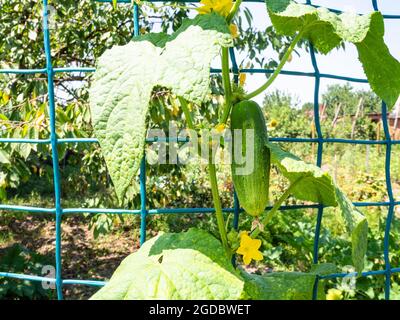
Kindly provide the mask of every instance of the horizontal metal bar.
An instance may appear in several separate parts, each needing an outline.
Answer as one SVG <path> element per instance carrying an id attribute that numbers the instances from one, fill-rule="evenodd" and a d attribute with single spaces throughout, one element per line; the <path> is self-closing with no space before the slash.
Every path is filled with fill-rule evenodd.
<path id="1" fill-rule="evenodd" d="M 40 281 L 40 282 L 44 281 L 52 283 L 55 283 L 57 279 L 40 276 L 30 275 L 21 274 L 5 272 L 0 272 L 0 277 L 4 277 L 18 279 L 23 280 L 36 281 Z"/>
<path id="2" fill-rule="evenodd" d="M 387 15 L 383 14 L 384 19 L 400 19 L 400 15 Z M 199 0 L 178 0 L 175 2 L 188 3 L 197 3 L 201 1 Z M 243 2 L 252 3 L 265 3 L 265 0 L 243 0 Z M 327 7 L 326 8 L 332 12 L 340 14 L 341 13 L 343 13 L 343 11 L 338 9 Z M 103 3 L 110 3 L 114 0 L 96 0 L 96 2 Z M 117 0 L 118 3 L 130 3 L 133 1 L 129 0 Z M 169 1 L 161 0 L 149 0 L 149 2 L 155 2 L 153 3 L 162 2 L 167 2 Z M 311 4 L 312 6 L 317 8 L 322 6 Z"/>
<path id="3" fill-rule="evenodd" d="M 44 74 L 48 73 L 46 68 L 42 68 L 40 69 L 0 69 L 0 74 Z M 88 73 L 95 72 L 96 69 L 93 67 L 64 67 L 60 68 L 55 68 L 53 69 L 54 73 L 72 73 L 77 72 Z"/>
<path id="4" fill-rule="evenodd" d="M 61 210 L 63 215 L 70 214 L 81 214 L 85 213 L 92 214 L 98 214 L 102 213 L 107 214 L 140 214 L 142 210 L 138 209 L 134 210 L 122 209 L 92 208 L 65 208 Z M 149 209 L 147 214 L 191 214 L 212 213 L 216 212 L 214 208 L 163 208 L 161 209 Z M 32 213 L 55 213 L 55 208 L 45 208 L 26 206 L 4 205 L 0 205 L 0 210 L 18 211 Z M 371 207 L 392 206 L 396 206 L 400 205 L 400 201 L 386 202 L 352 202 L 357 207 Z M 279 210 L 308 209 L 319 208 L 320 204 L 300 204 L 296 205 L 281 206 Z M 229 213 L 234 212 L 234 208 L 224 208 L 222 212 Z M 268 206 L 265 210 L 270 210 L 273 206 Z M 243 212 L 243 208 L 239 211 Z"/>
<path id="5" fill-rule="evenodd" d="M 212 208 L 162 208 L 160 209 L 152 209 L 148 210 L 149 215 L 150 214 L 197 214 L 206 213 L 214 213 L 216 209 Z M 226 208 L 221 210 L 226 213 L 230 213 L 234 212 L 234 208 Z"/>
<path id="6" fill-rule="evenodd" d="M 317 138 L 302 138 L 276 137 L 272 137 L 268 139 L 273 142 L 277 142 L 300 143 L 298 142 L 307 143 L 336 143 L 351 144 L 374 145 L 379 145 L 390 144 L 395 145 L 400 144 L 400 140 L 356 140 L 336 138 L 325 138 L 321 139 Z M 41 144 L 48 144 L 52 143 L 50 139 L 32 139 L 10 138 L 0 138 L 0 143 L 18 143 Z M 61 144 L 68 143 L 98 143 L 98 139 L 94 138 L 62 138 L 57 140 L 57 143 Z M 152 138 L 147 138 L 146 141 L 148 143 L 161 142 L 190 142 L 189 138 L 161 138 L 156 137 Z"/>
<path id="7" fill-rule="evenodd" d="M 295 76 L 312 77 L 316 77 L 334 79 L 352 82 L 363 83 L 368 83 L 368 80 L 364 78 L 357 78 L 344 76 L 340 75 L 336 75 L 324 73 L 308 72 L 295 71 L 289 70 L 282 70 L 279 74 Z M 240 69 L 240 73 L 252 73 L 271 74 L 276 70 L 274 69 L 267 69 L 254 68 L 250 69 Z M 212 72 L 216 73 L 220 73 L 222 71 L 219 69 L 211 69 Z"/>
<path id="8" fill-rule="evenodd" d="M 281 70 L 280 74 L 293 76 L 314 77 L 327 78 L 359 83 L 368 83 L 368 79 L 349 77 L 344 76 L 322 73 L 317 74 L 314 72 L 305 72 L 286 70 Z M 84 73 L 95 72 L 96 68 L 87 67 L 83 67 L 79 68 L 77 67 L 75 68 L 54 68 L 54 73 L 69 73 L 80 72 Z M 27 74 L 42 73 L 46 73 L 46 69 L 0 69 L 0 73 L 12 73 Z M 241 74 L 242 73 L 271 74 L 276 70 L 270 69 L 253 68 L 251 69 L 240 69 Z M 212 68 L 210 70 L 211 73 L 221 73 L 222 69 Z M 230 73 L 233 73 L 232 69 Z"/>
<path id="9" fill-rule="evenodd" d="M 297 76 L 314 77 L 327 78 L 360 83 L 368 83 L 368 80 L 363 78 L 357 78 L 331 74 L 323 73 L 316 74 L 315 72 L 304 72 L 288 70 L 283 70 L 279 73 L 285 75 Z M 54 73 L 67 73 L 80 72 L 84 73 L 95 72 L 96 69 L 91 67 L 67 67 L 65 68 L 54 68 Z M 19 73 L 21 74 L 46 73 L 46 69 L 0 69 L 0 73 Z M 249 68 L 240 69 L 241 74 L 242 73 L 271 74 L 276 70 L 273 69 Z M 216 68 L 211 68 L 210 71 L 212 73 L 221 73 L 223 70 Z M 234 73 L 232 69 L 230 73 Z"/>
<path id="10" fill-rule="evenodd" d="M 133 210 L 123 209 L 114 209 L 92 208 L 67 208 L 62 210 L 62 214 L 75 214 L 80 213 L 97 214 L 101 213 L 108 214 L 142 214 L 140 209 Z M 147 210 L 147 214 L 191 214 L 212 213 L 216 212 L 214 208 L 163 208 L 159 209 L 151 209 Z M 233 208 L 226 208 L 222 211 L 228 213 L 233 212 Z"/>
<path id="11" fill-rule="evenodd" d="M 25 280 L 39 282 L 46 282 L 55 283 L 57 279 L 53 278 L 40 276 L 30 275 L 21 274 L 5 272 L 0 272 L 0 277 L 12 278 L 21 280 Z M 106 283 L 106 281 L 90 280 L 69 279 L 66 279 L 62 280 L 63 285 L 64 284 L 71 285 L 78 285 L 99 286 L 104 286 Z"/>
<path id="12" fill-rule="evenodd" d="M 70 279 L 66 279 L 62 280 L 62 283 L 68 285 L 83 285 L 100 287 L 104 286 L 107 282 L 106 281 L 92 280 L 88 280 Z"/>
<path id="13" fill-rule="evenodd" d="M 46 73 L 46 69 L 44 68 L 40 69 L 0 69 L 0 74 L 42 74 Z"/>
<path id="14" fill-rule="evenodd" d="M 139 214 L 142 212 L 139 210 L 117 209 L 97 208 L 66 208 L 62 210 L 62 214 L 81 214 L 85 213 L 90 214 L 101 214 L 99 213 L 108 214 Z"/>
<path id="15" fill-rule="evenodd" d="M 18 205 L 5 205 L 0 204 L 0 210 L 19 211 L 23 212 L 38 213 L 52 213 L 52 214 L 56 212 L 56 209 L 54 208 L 45 208 L 28 206 Z"/>
<path id="16" fill-rule="evenodd" d="M 326 275 L 319 276 L 319 279 L 332 279 L 337 278 L 352 277 L 356 277 L 359 275 L 355 272 L 351 272 L 353 273 L 338 273 Z M 372 271 L 362 272 L 361 276 L 364 277 L 370 276 L 385 275 L 387 272 L 387 270 L 374 270 L 376 271 Z M 400 268 L 393 268 L 388 271 L 391 273 L 398 273 L 400 272 Z"/>
<path id="17" fill-rule="evenodd" d="M 5 272 L 0 272 L 0 277 L 12 278 L 16 279 L 32 281 L 56 283 L 56 279 L 47 277 L 38 276 L 13 273 Z M 101 287 L 105 285 L 108 281 L 91 280 L 67 279 L 63 279 L 61 283 L 68 285 L 83 285 Z M 318 276 L 319 279 L 332 279 L 350 277 L 356 277 L 359 275 L 355 272 L 350 273 L 337 273 L 325 275 Z M 384 275 L 388 272 L 385 270 L 377 270 L 373 271 L 362 272 L 360 276 L 363 277 Z M 400 268 L 393 268 L 388 271 L 392 274 L 395 273 L 400 273 Z"/>
<path id="18" fill-rule="evenodd" d="M 92 67 L 65 67 L 61 68 L 54 68 L 54 72 L 57 73 L 72 73 L 79 72 L 88 73 L 95 72 L 96 68 Z"/>
<path id="19" fill-rule="evenodd" d="M 57 143 L 61 144 L 68 143 L 98 143 L 98 139 L 96 138 L 60 138 L 62 139 L 57 139 Z"/>
<path id="20" fill-rule="evenodd" d="M 48 139 L 33 139 L 15 138 L 0 138 L 0 143 L 16 143 L 35 144 L 50 144 L 52 140 Z"/>
<path id="21" fill-rule="evenodd" d="M 52 140 L 48 139 L 33 139 L 13 138 L 0 138 L 0 143 L 18 143 L 41 144 L 50 144 Z M 73 143 L 98 143 L 98 138 L 61 138 L 56 140 L 58 144 Z M 161 138 L 156 137 L 152 138 L 145 139 L 147 143 L 160 142 L 190 142 L 189 138 Z"/>

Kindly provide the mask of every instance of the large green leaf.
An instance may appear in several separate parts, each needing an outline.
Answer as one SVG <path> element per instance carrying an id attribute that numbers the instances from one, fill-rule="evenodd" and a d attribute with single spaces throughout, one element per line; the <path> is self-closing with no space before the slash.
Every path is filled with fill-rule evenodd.
<path id="1" fill-rule="evenodd" d="M 244 282 L 237 271 L 233 267 L 230 260 L 226 255 L 220 242 L 210 234 L 202 230 L 191 229 L 187 232 L 178 234 L 166 234 L 160 235 L 146 242 L 139 251 L 128 256 L 117 269 L 108 283 L 94 295 L 91 299 L 239 299 L 244 297 Z"/>
<path id="2" fill-rule="evenodd" d="M 358 50 L 359 58 L 363 65 L 364 70 L 371 86 L 375 93 L 385 101 L 390 108 L 394 106 L 400 94 L 400 64 L 390 53 L 388 48 L 384 42 L 384 23 L 380 13 L 374 13 L 370 19 L 370 27 L 366 36 L 362 41 L 354 41 L 355 44 Z"/>
<path id="3" fill-rule="evenodd" d="M 347 231 L 351 234 L 352 246 L 352 256 L 353 264 L 357 272 L 361 272 L 364 265 L 364 258 L 367 248 L 368 223 L 365 217 L 361 212 L 357 210 L 351 202 L 343 193 L 334 182 L 330 175 L 314 165 L 305 162 L 293 154 L 283 150 L 276 144 L 268 142 L 266 144 L 271 152 L 271 161 L 290 182 L 298 182 L 292 190 L 292 194 L 297 198 L 301 200 L 311 201 L 320 203 L 326 206 L 339 206 L 340 210 L 345 222 Z"/>
<path id="4" fill-rule="evenodd" d="M 292 182 L 301 179 L 292 190 L 292 192 L 298 199 L 320 203 L 326 206 L 336 206 L 337 202 L 335 192 L 335 187 L 331 177 L 328 173 L 324 172 L 318 167 L 312 164 L 306 163 L 292 153 L 283 150 L 276 144 L 268 142 L 267 146 L 271 151 L 271 162 L 277 166 L 282 174 Z"/>
<path id="5" fill-rule="evenodd" d="M 383 16 L 378 12 L 374 12 L 368 15 L 359 15 L 352 13 L 335 14 L 324 8 L 317 8 L 309 5 L 299 4 L 291 0 L 266 0 L 268 11 L 272 22 L 277 31 L 284 35 L 293 36 L 297 31 L 301 33 L 304 38 L 309 40 L 321 53 L 327 53 L 344 41 L 355 44 L 363 67 L 372 89 L 392 108 L 400 94 L 400 64 L 390 53 L 388 48 L 384 42 L 384 25 Z"/>
<path id="6" fill-rule="evenodd" d="M 346 225 L 346 228 L 351 235 L 352 247 L 352 258 L 355 269 L 358 273 L 363 272 L 365 255 L 367 251 L 368 235 L 368 223 L 366 217 L 359 211 L 355 207 L 352 203 L 343 193 L 337 186 L 336 188 L 336 194 L 338 201 L 339 206 Z"/>
<path id="7" fill-rule="evenodd" d="M 336 272 L 336 267 L 332 264 L 322 264 L 314 266 L 310 273 L 296 272 L 278 272 L 261 275 L 242 273 L 242 275 L 246 281 L 245 286 L 246 292 L 253 300 L 311 300 L 313 296 L 313 290 L 317 275 L 327 274 Z M 318 300 L 325 300 L 324 287 L 324 281 L 319 281 L 318 286 Z"/>
<path id="8" fill-rule="evenodd" d="M 266 0 L 268 10 L 271 21 L 278 32 L 286 35 L 291 36 L 300 31 L 302 32 L 304 38 L 310 40 L 319 51 L 326 54 L 341 43 L 341 38 L 334 31 L 334 27 L 331 22 L 336 15 L 323 8 L 316 8 L 308 5 L 300 4 L 290 0 Z"/>
<path id="9" fill-rule="evenodd" d="M 118 196 L 122 199 L 134 176 L 139 168 L 145 142 L 146 124 L 146 117 L 150 99 L 155 80 L 156 67 L 154 63 L 146 64 L 145 61 L 157 61 L 159 53 L 156 47 L 149 42 L 131 42 L 124 46 L 116 46 L 104 53 L 99 59 L 97 69 L 94 75 L 93 83 L 90 89 L 90 105 L 95 134 L 98 139 Z"/>
<path id="10" fill-rule="evenodd" d="M 232 38 L 225 20 L 217 14 L 200 15 L 192 20 L 187 20 L 176 33 L 169 37 L 162 34 L 155 34 L 138 37 L 133 41 L 123 46 L 115 46 L 106 52 L 100 57 L 90 90 L 90 105 L 95 134 L 98 139 L 118 196 L 121 200 L 138 170 L 143 153 L 146 131 L 146 119 L 152 90 L 157 85 L 170 88 L 173 93 L 195 103 L 199 104 L 209 99 L 210 87 L 210 80 L 209 73 L 211 61 L 218 53 L 221 46 L 232 46 Z"/>

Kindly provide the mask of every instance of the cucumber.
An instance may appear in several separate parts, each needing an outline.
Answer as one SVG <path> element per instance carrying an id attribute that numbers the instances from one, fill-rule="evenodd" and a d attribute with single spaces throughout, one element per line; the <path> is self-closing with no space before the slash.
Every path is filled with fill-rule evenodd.
<path id="1" fill-rule="evenodd" d="M 268 204 L 269 194 L 270 162 L 270 152 L 265 143 L 268 139 L 266 123 L 262 110 L 256 102 L 250 101 L 242 101 L 233 106 L 231 117 L 231 129 L 233 141 L 232 146 L 232 162 L 231 167 L 233 182 L 241 207 L 249 214 L 253 216 L 258 216 L 263 212 Z M 244 160 L 235 158 L 235 148 L 241 148 L 236 152 L 241 152 L 244 158 L 247 159 L 246 154 L 246 150 L 251 148 L 246 148 L 246 138 L 245 129 L 254 129 L 254 161 L 253 170 L 247 174 L 242 174 L 243 168 L 246 164 L 240 163 Z M 242 129 L 241 141 L 235 141 L 241 136 L 235 137 L 235 129 Z"/>

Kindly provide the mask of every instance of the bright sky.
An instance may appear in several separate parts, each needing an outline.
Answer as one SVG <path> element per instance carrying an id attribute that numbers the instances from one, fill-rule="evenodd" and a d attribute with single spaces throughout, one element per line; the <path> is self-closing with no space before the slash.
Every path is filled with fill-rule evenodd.
<path id="1" fill-rule="evenodd" d="M 329 55 L 317 55 L 318 66 L 321 73 L 326 73 L 357 78 L 366 78 L 362 69 L 361 63 L 358 60 L 358 55 L 354 45 L 348 43 L 345 50 L 341 49 L 334 49 Z M 270 90 L 278 89 L 285 92 L 289 92 L 297 98 L 300 107 L 304 103 L 313 101 L 314 91 L 314 77 L 308 77 L 290 76 L 280 75 L 269 89 Z M 335 9 L 363 14 L 369 13 L 373 11 L 372 0 L 312 0 L 313 4 Z M 393 56 L 400 60 L 400 20 L 392 19 L 385 19 L 385 40 Z M 254 20 L 255 28 L 262 30 L 271 24 L 266 9 L 265 3 L 261 2 L 259 3 L 243 3 L 242 6 L 246 6 L 251 10 Z M 310 72 L 314 71 L 311 62 L 310 55 L 306 52 L 299 52 L 300 56 L 294 54 L 291 62 L 285 65 L 284 70 Z M 400 15 L 400 0 L 378 0 L 378 5 L 379 9 L 383 14 L 394 15 Z M 247 75 L 246 87 L 249 92 L 255 90 L 267 80 L 263 74 Z M 328 79 L 321 79 L 320 88 L 320 102 L 321 96 L 326 90 L 328 86 L 337 83 L 344 84 L 344 81 Z M 360 89 L 369 89 L 369 84 L 352 83 L 353 87 Z M 263 54 L 267 58 L 271 56 L 277 58 L 276 53 L 271 49 L 267 49 Z M 215 59 L 211 67 L 220 68 L 220 59 Z M 265 94 L 262 94 L 254 99 L 261 103 Z M 236 58 L 239 64 L 241 59 L 240 55 Z M 159 28 L 156 26 L 153 31 L 157 32 Z M 304 0 L 297 0 L 297 2 L 307 2 Z M 196 15 L 195 11 L 190 15 Z"/>
<path id="2" fill-rule="evenodd" d="M 326 56 L 322 55 L 317 55 L 317 59 L 320 72 L 348 76 L 358 78 L 366 78 L 357 57 L 357 51 L 353 45 L 347 43 L 346 50 L 335 50 Z M 280 75 L 274 83 L 271 89 L 278 89 L 289 92 L 297 96 L 301 103 L 309 102 L 313 101 L 314 82 L 314 78 L 308 77 L 286 76 Z M 319 5 L 339 9 L 345 11 L 351 11 L 361 13 L 367 13 L 373 10 L 371 0 L 314 0 L 313 3 Z M 393 56 L 400 60 L 400 20 L 390 20 L 385 20 L 385 40 Z M 246 4 L 253 14 L 254 19 L 258 28 L 263 28 L 271 23 L 268 17 L 264 3 Z M 283 69 L 300 71 L 313 72 L 313 69 L 309 55 L 305 53 L 299 57 L 293 54 L 293 60 L 283 68 Z M 378 0 L 379 9 L 384 14 L 395 14 L 400 15 L 400 1 L 390 0 Z M 263 75 L 248 76 L 247 88 L 251 91 L 263 83 L 265 78 Z M 328 85 L 336 83 L 344 83 L 343 81 L 339 81 L 327 79 L 321 79 L 321 94 L 325 91 Z M 352 84 L 357 88 L 369 88 L 368 84 Z M 255 99 L 262 102 L 263 94 Z M 266 56 L 273 54 L 271 51 L 266 51 Z"/>

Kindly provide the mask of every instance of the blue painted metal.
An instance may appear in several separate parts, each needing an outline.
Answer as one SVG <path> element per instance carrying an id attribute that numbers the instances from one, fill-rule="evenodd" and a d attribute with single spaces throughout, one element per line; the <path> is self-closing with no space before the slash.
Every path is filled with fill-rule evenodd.
<path id="1" fill-rule="evenodd" d="M 389 247 L 390 233 L 393 217 L 394 211 L 395 201 L 392 188 L 391 179 L 391 145 L 390 138 L 391 140 L 389 129 L 387 117 L 387 111 L 386 104 L 382 102 L 382 120 L 385 137 L 387 143 L 386 147 L 385 164 L 385 174 L 386 186 L 389 200 L 388 213 L 386 218 L 386 222 L 384 240 L 384 258 L 386 270 L 385 277 L 385 299 L 390 299 L 391 266 L 389 256 Z"/>
<path id="2" fill-rule="evenodd" d="M 48 79 L 48 102 L 50 122 L 50 136 L 52 152 L 53 172 L 53 176 L 56 216 L 56 231 L 55 229 L 56 236 L 55 253 L 56 275 L 56 282 L 57 296 L 59 300 L 63 300 L 62 287 L 62 281 L 61 270 L 62 266 L 61 261 L 61 218 L 62 213 L 61 202 L 61 188 L 60 183 L 59 160 L 57 146 L 56 121 L 55 103 L 54 94 L 54 73 L 52 64 L 50 42 L 50 35 L 48 21 L 48 4 L 47 0 L 43 0 L 43 22 L 44 44 L 46 63 L 46 71 Z"/>
<path id="3" fill-rule="evenodd" d="M 0 74 L 46 74 L 48 79 L 48 100 L 50 131 L 50 137 L 46 139 L 26 139 L 0 138 L 0 143 L 16 143 L 47 144 L 51 145 L 52 153 L 55 201 L 54 208 L 45 208 L 0 204 L 0 210 L 24 212 L 35 214 L 50 214 L 55 216 L 56 232 L 56 251 L 55 255 L 56 273 L 54 279 L 40 276 L 0 272 L 0 276 L 32 281 L 43 281 L 55 283 L 58 300 L 63 298 L 62 289 L 63 285 L 74 285 L 103 286 L 106 282 L 100 281 L 73 279 L 62 279 L 61 258 L 61 220 L 63 215 L 80 214 L 84 213 L 95 214 L 101 213 L 108 214 L 132 214 L 141 216 L 140 241 L 141 245 L 146 240 L 146 220 L 148 215 L 161 214 L 210 214 L 215 212 L 214 208 L 171 208 L 147 209 L 146 200 L 146 174 L 145 157 L 143 158 L 140 169 L 140 190 L 141 208 L 136 210 L 118 209 L 88 208 L 62 208 L 61 201 L 60 173 L 58 163 L 59 159 L 57 148 L 58 144 L 73 143 L 98 143 L 97 138 L 71 138 L 57 139 L 55 124 L 54 73 L 90 73 L 96 70 L 91 67 L 75 67 L 53 68 L 51 56 L 50 37 L 47 18 L 47 0 L 43 0 L 43 26 L 46 67 L 35 69 L 0 69 Z M 270 141 L 297 143 L 317 143 L 318 147 L 316 163 L 320 167 L 322 163 L 323 149 L 324 143 L 337 143 L 371 145 L 385 145 L 386 149 L 385 162 L 385 173 L 388 201 L 376 202 L 355 202 L 354 205 L 358 207 L 383 206 L 388 208 L 383 246 L 385 269 L 363 272 L 361 277 L 383 275 L 385 279 L 385 298 L 390 299 L 391 274 L 400 273 L 400 267 L 392 268 L 390 260 L 390 232 L 394 214 L 394 207 L 400 205 L 400 201 L 396 201 L 393 194 L 390 169 L 392 145 L 400 144 L 400 140 L 392 140 L 389 130 L 386 104 L 382 104 L 382 119 L 385 139 L 380 141 L 368 140 L 354 140 L 334 138 L 324 138 L 322 133 L 319 116 L 319 100 L 320 82 L 323 78 L 340 80 L 358 83 L 368 83 L 367 79 L 356 78 L 339 75 L 320 73 L 314 48 L 310 45 L 310 56 L 314 72 L 305 72 L 286 70 L 280 72 L 285 75 L 315 78 L 314 91 L 314 114 L 317 137 L 312 139 L 308 138 L 271 138 Z M 313 262 L 318 263 L 319 240 L 320 232 L 322 226 L 323 206 L 319 204 L 281 206 L 280 210 L 286 210 L 310 208 L 317 210 L 313 255 Z M 234 214 L 233 225 L 237 230 L 239 222 L 239 215 L 242 210 L 235 192 L 233 193 L 234 201 L 233 208 L 222 209 L 225 214 Z M 357 275 L 354 273 L 337 273 L 318 277 L 313 288 L 313 298 L 316 299 L 318 292 L 318 281 L 322 279 L 333 279 Z M 133 8 L 133 36 L 139 35 L 139 7 L 134 3 Z M 230 55 L 234 82 L 238 82 L 238 69 L 234 49 L 230 48 Z M 240 69 L 241 73 L 255 73 L 272 74 L 275 70 L 251 68 L 253 69 Z M 147 140 L 148 143 L 159 141 L 172 141 L 164 138 L 153 138 Z M 400 15 L 383 15 L 385 19 L 400 19 Z M 371 0 L 374 10 L 378 10 L 378 0 Z M 255 2 L 264 3 L 264 0 L 244 0 L 244 2 Z M 131 3 L 131 0 L 118 0 L 118 3 Z M 186 138 L 179 138 L 176 142 L 188 142 Z M 221 69 L 210 69 L 214 73 L 220 73 Z M 199 0 L 183 0 L 182 2 L 199 2 Z M 113 0 L 96 0 L 100 2 L 109 2 Z M 316 6 L 310 0 L 305 3 Z M 164 2 L 161 0 L 154 0 L 151 2 Z M 341 12 L 340 10 L 330 9 L 335 12 Z M 269 205 L 266 210 L 272 209 Z"/>
<path id="4" fill-rule="evenodd" d="M 321 79 L 317 61 L 314 48 L 310 42 L 309 47 L 310 56 L 312 65 L 314 69 L 315 78 L 314 97 L 314 121 L 317 134 L 317 141 L 318 145 L 316 162 L 317 166 L 321 167 L 322 162 L 323 148 L 323 137 L 320 123 L 319 110 L 320 79 Z M 314 265 L 318 263 L 319 244 L 320 233 L 322 222 L 323 210 L 323 206 L 319 205 L 317 214 L 317 218 L 314 236 L 313 261 Z M 312 297 L 315 301 L 317 299 L 319 278 L 317 277 L 314 284 Z M 306 2 L 311 5 L 312 4 L 310 0 Z"/>
<path id="5" fill-rule="evenodd" d="M 141 208 L 140 212 L 141 216 L 140 237 L 140 244 L 143 244 L 146 240 L 146 220 L 147 216 L 146 201 L 146 165 L 145 156 L 144 156 L 141 162 L 140 169 L 140 192 Z"/>
<path id="6" fill-rule="evenodd" d="M 133 11 L 133 22 L 134 28 L 133 35 L 135 36 L 139 36 L 140 31 L 139 20 L 139 8 L 137 4 L 135 3 L 134 2 Z"/>

